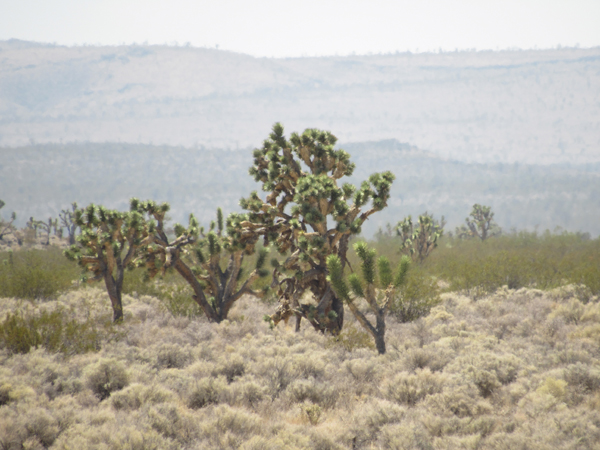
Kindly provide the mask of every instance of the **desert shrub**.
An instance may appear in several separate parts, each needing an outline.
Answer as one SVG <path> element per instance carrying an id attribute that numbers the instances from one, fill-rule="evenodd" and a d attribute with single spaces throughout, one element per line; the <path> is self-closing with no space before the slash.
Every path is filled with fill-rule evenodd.
<path id="1" fill-rule="evenodd" d="M 409 271 L 404 285 L 399 287 L 397 296 L 392 302 L 390 306 L 390 311 L 397 319 L 400 323 L 405 323 L 414 321 L 429 314 L 430 310 L 441 302 L 439 295 L 440 291 L 436 281 L 430 276 L 427 275 L 417 267 L 413 270 Z"/>
<path id="2" fill-rule="evenodd" d="M 268 396 L 268 391 L 267 387 L 260 384 L 252 377 L 249 380 L 247 376 L 243 379 L 233 383 L 230 385 L 227 394 L 227 403 L 233 406 L 235 405 L 242 406 L 254 409 L 262 401 Z"/>
<path id="3" fill-rule="evenodd" d="M 0 417 L 0 448 L 7 449 L 43 449 L 51 447 L 62 431 L 59 422 L 46 408 L 30 405 L 27 411 L 21 408 L 9 409 L 4 409 Z"/>
<path id="4" fill-rule="evenodd" d="M 218 405 L 210 414 L 211 420 L 205 421 L 202 425 L 202 433 L 211 443 L 213 448 L 239 448 L 243 442 L 247 441 L 254 435 L 259 434 L 264 426 L 264 422 L 258 415 L 247 412 L 241 409 L 230 407 L 226 405 Z"/>
<path id="5" fill-rule="evenodd" d="M 32 250 L 13 252 L 4 252 L 0 254 L 0 297 L 8 298 L 13 297 L 32 300 L 37 299 L 48 299 L 55 298 L 59 293 L 68 289 L 73 285 L 73 281 L 79 277 L 79 272 L 75 263 L 65 260 L 60 249 L 53 247 L 42 250 Z"/>
<path id="6" fill-rule="evenodd" d="M 322 377 L 325 372 L 325 368 L 326 364 L 323 360 L 321 355 L 318 355 L 313 352 L 294 355 L 293 359 L 295 367 L 300 377 L 307 378 L 313 378 L 317 379 Z"/>
<path id="7" fill-rule="evenodd" d="M 491 371 L 483 369 L 478 368 L 471 366 L 467 371 L 468 374 L 473 382 L 477 387 L 482 397 L 486 398 L 491 396 L 501 385 L 495 373 Z"/>
<path id="8" fill-rule="evenodd" d="M 189 446 L 192 442 L 198 439 L 200 431 L 197 423 L 192 415 L 179 405 L 172 403 L 162 403 L 148 407 L 147 414 L 149 423 L 152 428 L 166 438 L 171 439 L 181 444 L 185 447 Z"/>
<path id="9" fill-rule="evenodd" d="M 194 409 L 200 409 L 212 404 L 218 404 L 223 393 L 226 388 L 226 384 L 220 379 L 210 377 L 206 377 L 195 382 L 189 390 L 186 401 L 189 408 Z"/>
<path id="10" fill-rule="evenodd" d="M 370 335 L 365 331 L 363 331 L 352 325 L 346 325 L 341 332 L 337 335 L 329 337 L 327 348 L 331 348 L 333 346 L 339 346 L 350 352 L 358 349 L 365 348 L 373 350 L 375 349 L 375 345 Z"/>
<path id="11" fill-rule="evenodd" d="M 277 356 L 264 360 L 258 368 L 259 373 L 262 377 L 272 398 L 278 397 L 280 393 L 284 391 L 292 382 L 298 378 L 298 373 L 291 359 Z"/>
<path id="12" fill-rule="evenodd" d="M 308 403 L 301 406 L 301 408 L 310 424 L 314 426 L 318 424 L 322 413 L 322 409 L 319 405 L 315 404 Z"/>
<path id="13" fill-rule="evenodd" d="M 539 386 L 536 392 L 542 394 L 550 395 L 561 402 L 567 394 L 567 387 L 568 383 L 564 380 L 551 377 L 547 377 L 543 383 Z"/>
<path id="14" fill-rule="evenodd" d="M 176 395 L 172 392 L 158 385 L 146 386 L 136 383 L 115 392 L 110 397 L 110 402 L 114 409 L 119 410 L 136 410 L 147 404 L 156 404 L 175 401 Z"/>
<path id="15" fill-rule="evenodd" d="M 171 270 L 166 271 L 165 274 L 155 279 L 150 279 L 147 274 L 146 270 L 141 268 L 135 268 L 132 270 L 128 271 L 123 283 L 123 293 L 134 295 L 146 295 L 158 298 L 165 310 L 175 317 L 181 316 L 186 317 L 197 317 L 203 315 L 203 313 L 197 302 L 193 301 L 193 291 L 189 286 L 178 274 Z"/>
<path id="16" fill-rule="evenodd" d="M 27 353 L 32 348 L 42 347 L 51 352 L 57 351 L 70 354 L 99 350 L 102 337 L 110 331 L 110 324 L 95 323 L 91 318 L 82 323 L 67 317 L 71 314 L 60 308 L 53 311 L 44 310 L 38 315 L 31 314 L 26 316 L 21 313 L 8 313 L 0 326 L 0 347 L 5 348 L 12 353 Z"/>
<path id="17" fill-rule="evenodd" d="M 589 288 L 592 295 L 600 294 L 600 239 L 591 240 L 585 236 L 575 233 L 548 233 L 540 234 L 522 231 L 504 235 L 484 242 L 444 238 L 437 251 L 433 253 L 426 263 L 426 271 L 448 281 L 452 290 L 466 290 L 477 296 L 492 292 L 503 286 L 507 286 L 511 289 L 534 286 L 541 289 L 549 289 L 568 283 L 580 284 Z"/>
<path id="18" fill-rule="evenodd" d="M 378 375 L 378 361 L 375 359 L 355 358 L 357 359 L 348 360 L 344 362 L 343 366 L 356 382 L 363 384 L 369 384 L 373 382 Z"/>
<path id="19" fill-rule="evenodd" d="M 570 365 L 565 369 L 564 374 L 565 381 L 571 386 L 575 387 L 578 390 L 586 394 L 595 392 L 600 390 L 600 370 L 596 368 L 585 365 L 581 363 Z"/>
<path id="20" fill-rule="evenodd" d="M 180 369 L 186 366 L 191 360 L 190 350 L 175 344 L 161 344 L 157 350 L 157 366 L 160 368 L 175 368 Z"/>
<path id="21" fill-rule="evenodd" d="M 523 363 L 521 359 L 511 354 L 499 355 L 487 352 L 482 352 L 472 359 L 474 366 L 481 370 L 492 372 L 496 378 L 503 386 L 513 382 L 517 377 L 518 371 Z"/>
<path id="22" fill-rule="evenodd" d="M 392 424 L 386 425 L 381 428 L 380 437 L 379 441 L 382 448 L 393 450 L 433 449 L 431 438 L 423 427 L 417 426 L 410 424 L 400 423 L 402 424 Z"/>
<path id="23" fill-rule="evenodd" d="M 369 444 L 376 441 L 381 429 L 387 425 L 400 423 L 405 416 L 405 409 L 395 403 L 381 399 L 373 398 L 355 410 L 353 421 L 350 432 L 354 435 L 354 444 L 359 448 L 370 448 Z"/>
<path id="24" fill-rule="evenodd" d="M 228 383 L 233 382 L 236 378 L 240 377 L 245 373 L 246 367 L 245 363 L 243 359 L 240 355 L 232 355 L 231 357 L 219 362 L 213 371 L 213 376 L 224 375 Z"/>
<path id="25" fill-rule="evenodd" d="M 387 399 L 402 404 L 413 406 L 428 396 L 434 394 L 441 392 L 442 388 L 442 380 L 441 376 L 434 374 L 428 369 L 418 371 L 414 374 L 410 374 L 405 372 L 398 374 L 383 388 Z"/>
<path id="26" fill-rule="evenodd" d="M 493 411 L 493 407 L 485 400 L 481 399 L 478 389 L 474 385 L 468 386 L 462 385 L 460 386 L 455 386 L 440 393 L 429 396 L 426 400 L 426 407 L 432 412 L 436 412 L 439 414 L 445 414 L 450 413 L 460 418 L 473 417 L 489 414 Z"/>
<path id="27" fill-rule="evenodd" d="M 406 352 L 405 362 L 406 368 L 411 371 L 415 371 L 418 369 L 423 369 L 428 368 L 433 372 L 440 371 L 448 364 L 450 357 L 439 349 L 434 350 L 427 348 L 415 348 Z"/>
<path id="28" fill-rule="evenodd" d="M 323 408 L 332 408 L 336 403 L 339 393 L 339 389 L 327 384 L 318 382 L 314 379 L 300 379 L 293 382 L 287 387 L 286 392 L 294 404 L 295 403 L 303 403 L 308 402 Z"/>
<path id="29" fill-rule="evenodd" d="M 30 443 L 34 437 L 33 442 L 38 441 L 43 447 L 41 448 L 48 448 L 53 444 L 61 431 L 57 420 L 46 409 L 40 408 L 36 408 L 27 412 L 26 419 L 24 425 L 29 437 Z"/>
<path id="30" fill-rule="evenodd" d="M 580 323 L 585 313 L 585 309 L 584 304 L 577 299 L 572 298 L 565 304 L 558 305 L 553 312 L 549 314 L 548 319 L 562 318 L 565 323 L 570 323 L 576 325 Z"/>
<path id="31" fill-rule="evenodd" d="M 4 382 L 0 384 L 0 407 L 9 403 L 11 399 L 11 398 L 10 394 L 13 389 L 12 385 Z"/>
<path id="32" fill-rule="evenodd" d="M 97 363 L 88 368 L 87 373 L 87 385 L 100 400 L 106 399 L 114 392 L 126 387 L 129 383 L 129 378 L 123 364 L 113 359 L 100 359 Z"/>

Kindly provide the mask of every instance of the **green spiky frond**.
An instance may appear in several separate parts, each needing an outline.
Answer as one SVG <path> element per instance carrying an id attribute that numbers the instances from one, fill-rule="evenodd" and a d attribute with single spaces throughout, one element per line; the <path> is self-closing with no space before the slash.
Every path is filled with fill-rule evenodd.
<path id="1" fill-rule="evenodd" d="M 330 255 L 327 259 L 327 268 L 329 272 L 329 276 L 327 278 L 338 297 L 347 301 L 350 300 L 348 287 L 345 282 L 343 278 L 343 270 L 342 265 L 340 259 L 337 255 Z"/>

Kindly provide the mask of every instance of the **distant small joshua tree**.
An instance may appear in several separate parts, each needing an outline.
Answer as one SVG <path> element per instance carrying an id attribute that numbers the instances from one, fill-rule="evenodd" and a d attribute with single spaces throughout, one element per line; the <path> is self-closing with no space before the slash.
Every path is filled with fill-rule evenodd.
<path id="1" fill-rule="evenodd" d="M 0 240 L 2 240 L 5 234 L 6 235 L 7 234 L 15 231 L 15 226 L 14 228 L 13 224 L 16 219 L 16 214 L 14 211 L 11 215 L 11 217 L 10 221 L 4 221 L 0 216 Z M 5 202 L 1 200 L 0 201 L 0 209 L 1 209 L 5 206 Z"/>
<path id="2" fill-rule="evenodd" d="M 501 231 L 500 227 L 493 221 L 494 214 L 491 210 L 491 207 L 477 204 L 474 204 L 470 216 L 465 219 L 466 225 L 456 228 L 456 235 L 460 238 L 478 238 L 483 241 L 490 237 L 500 235 Z"/>
<path id="3" fill-rule="evenodd" d="M 66 228 L 69 239 L 69 245 L 74 245 L 76 242 L 75 237 L 78 226 L 74 219 L 74 214 L 78 207 L 76 202 L 71 203 L 72 211 L 70 211 L 67 209 L 62 210 L 59 214 L 59 218 L 62 226 L 61 231 L 63 227 Z"/>
<path id="4" fill-rule="evenodd" d="M 57 233 L 58 223 L 58 219 L 54 219 L 54 220 L 50 217 L 47 222 L 39 220 L 35 220 L 33 217 L 29 220 L 33 222 L 33 225 L 35 230 L 39 229 L 46 232 L 46 241 L 44 245 L 50 245 L 50 235 L 53 229 L 56 235 Z"/>
<path id="5" fill-rule="evenodd" d="M 438 244 L 438 240 L 443 236 L 444 228 L 446 223 L 443 215 L 439 223 L 434 217 L 426 212 L 418 217 L 418 224 L 413 224 L 411 216 L 409 216 L 397 224 L 396 229 L 396 233 L 401 239 L 401 247 L 400 251 L 406 255 L 410 255 L 413 260 L 420 263 L 424 261 Z"/>

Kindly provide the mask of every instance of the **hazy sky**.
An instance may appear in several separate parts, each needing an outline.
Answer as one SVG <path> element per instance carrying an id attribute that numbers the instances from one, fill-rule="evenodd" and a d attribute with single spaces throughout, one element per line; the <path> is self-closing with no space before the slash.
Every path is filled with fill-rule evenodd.
<path id="1" fill-rule="evenodd" d="M 87 44 L 117 45 L 123 43 L 171 44 L 214 47 L 260 56 L 344 55 L 354 52 L 358 54 L 403 51 L 428 51 L 464 49 L 551 48 L 559 45 L 588 47 L 600 45 L 600 0 L 395 0 L 260 0 L 0 0 L 0 41 L 13 38 L 66 45 Z"/>

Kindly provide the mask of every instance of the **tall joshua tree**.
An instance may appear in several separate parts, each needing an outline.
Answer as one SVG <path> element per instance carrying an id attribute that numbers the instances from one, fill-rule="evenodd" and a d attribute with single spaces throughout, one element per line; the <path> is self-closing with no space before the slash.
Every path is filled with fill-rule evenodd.
<path id="1" fill-rule="evenodd" d="M 386 327 L 385 317 L 394 298 L 397 288 L 404 284 L 410 263 L 408 255 L 403 256 L 394 276 L 389 260 L 382 255 L 375 264 L 376 253 L 374 249 L 369 249 L 365 242 L 359 242 L 353 246 L 361 261 L 362 281 L 355 272 L 349 275 L 347 282 L 343 276 L 343 269 L 340 258 L 334 253 L 327 258 L 327 265 L 329 272 L 328 279 L 337 295 L 347 303 L 350 309 L 363 328 L 373 336 L 378 352 L 383 355 L 386 351 L 385 336 Z M 361 310 L 356 301 L 360 298 L 366 300 L 369 310 L 375 317 L 374 325 Z M 379 284 L 377 284 L 376 275 L 378 271 Z"/>
<path id="2" fill-rule="evenodd" d="M 143 238 L 147 235 L 147 227 L 142 212 L 139 208 L 139 203 L 134 198 L 131 203 L 129 212 L 120 212 L 92 204 L 83 209 L 75 209 L 74 214 L 74 221 L 81 230 L 81 235 L 77 238 L 79 245 L 73 245 L 64 253 L 69 259 L 77 261 L 84 271 L 84 280 L 90 282 L 103 280 L 105 284 L 112 306 L 114 322 L 119 322 L 123 320 L 122 291 L 125 269 L 133 266 L 134 258 Z M 87 277 L 88 272 L 93 276 Z"/>
<path id="3" fill-rule="evenodd" d="M 226 319 L 231 308 L 242 295 L 247 294 L 262 296 L 262 292 L 252 291 L 252 284 L 260 277 L 268 276 L 269 272 L 263 268 L 267 253 L 267 249 L 260 249 L 255 269 L 246 276 L 243 275 L 243 265 L 244 256 L 254 253 L 258 236 L 239 233 L 239 223 L 248 219 L 245 215 L 231 214 L 226 221 L 226 230 L 224 230 L 222 210 L 218 208 L 216 228 L 213 221 L 210 231 L 206 235 L 192 214 L 187 228 L 177 223 L 174 228 L 175 238 L 170 240 L 164 228 L 165 215 L 169 208 L 168 204 L 164 203 L 160 205 L 150 201 L 139 204 L 140 208 L 147 212 L 150 218 L 148 233 L 143 241 L 138 262 L 148 269 L 149 276 L 153 277 L 169 268 L 175 269 L 193 289 L 194 293 L 193 297 L 202 309 L 209 320 L 217 323 Z"/>
<path id="4" fill-rule="evenodd" d="M 248 213 L 248 220 L 240 222 L 242 229 L 239 236 L 262 236 L 267 244 L 272 242 L 281 254 L 288 255 L 283 263 L 275 267 L 273 274 L 273 286 L 278 288 L 281 308 L 270 318 L 274 325 L 295 315 L 297 330 L 303 316 L 317 329 L 337 334 L 343 326 L 343 303 L 332 288 L 327 278 L 327 256 L 337 255 L 343 268 L 347 261 L 346 255 L 350 237 L 359 233 L 363 224 L 371 215 L 387 206 L 394 175 L 390 172 L 372 174 L 358 189 L 348 183 L 338 184 L 339 180 L 352 174 L 355 167 L 346 151 L 334 149 L 337 138 L 327 130 L 307 129 L 301 134 L 293 133 L 289 140 L 284 137 L 282 124 L 277 123 L 261 148 L 254 150 L 254 162 L 249 171 L 267 194 L 264 200 L 255 192 L 239 203 Z M 316 302 L 301 304 L 301 298 L 308 290 Z"/>

